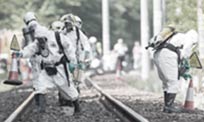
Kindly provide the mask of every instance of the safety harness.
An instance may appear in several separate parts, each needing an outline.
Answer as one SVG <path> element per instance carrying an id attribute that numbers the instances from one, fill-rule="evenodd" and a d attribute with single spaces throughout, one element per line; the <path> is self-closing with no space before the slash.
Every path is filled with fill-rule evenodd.
<path id="1" fill-rule="evenodd" d="M 181 54 L 180 49 L 184 48 L 183 47 L 183 45 L 181 46 L 174 46 L 174 45 L 167 42 L 169 40 L 177 33 L 174 33 L 169 37 L 160 45 L 158 47 L 156 50 L 157 51 L 162 50 L 160 49 L 166 48 L 176 53 L 178 57 L 177 62 L 178 60 L 178 65 L 180 65 L 181 61 Z M 181 74 L 180 73 L 180 68 L 178 71 L 179 76 L 178 74 L 178 80 Z"/>
<path id="2" fill-rule="evenodd" d="M 66 55 L 64 51 L 64 49 L 62 45 L 60 36 L 59 32 L 55 32 L 55 35 L 57 43 L 59 47 L 59 52 L 62 53 L 63 53 L 63 57 L 61 58 L 60 62 L 56 63 L 55 66 L 58 66 L 59 64 L 63 64 L 66 76 L 68 82 L 68 86 L 70 86 L 69 75 L 67 65 L 68 64 L 65 64 L 70 62 Z"/>
<path id="3" fill-rule="evenodd" d="M 77 35 L 76 44 L 76 53 L 75 51 L 77 58 L 77 62 L 79 65 L 79 49 L 78 48 L 80 37 L 79 29 L 76 27 L 76 37 Z M 80 41 L 80 45 L 82 52 L 84 49 L 84 48 L 81 42 Z"/>
<path id="4" fill-rule="evenodd" d="M 174 52 L 178 55 L 178 63 L 179 65 L 181 60 L 180 55 L 181 55 L 180 52 L 181 54 L 180 49 L 182 49 L 182 47 L 177 47 L 169 43 L 164 43 L 162 46 L 157 49 L 158 50 L 162 50 L 160 49 L 166 48 Z"/>

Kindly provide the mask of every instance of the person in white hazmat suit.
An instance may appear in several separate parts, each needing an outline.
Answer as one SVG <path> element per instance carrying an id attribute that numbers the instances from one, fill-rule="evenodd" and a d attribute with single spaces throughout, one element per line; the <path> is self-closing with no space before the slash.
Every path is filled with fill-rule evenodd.
<path id="1" fill-rule="evenodd" d="M 29 59 L 27 60 L 30 68 L 31 68 L 32 75 L 32 79 L 31 79 L 33 84 L 34 86 L 37 81 L 38 75 L 39 74 L 41 69 L 40 68 L 41 57 L 38 55 L 34 55 Z M 33 42 L 34 40 L 34 28 L 30 27 L 30 28 L 26 26 L 26 28 L 25 26 L 22 30 L 24 39 L 22 41 L 22 49 L 26 46 Z M 30 14 L 32 14 L 31 12 Z"/>
<path id="2" fill-rule="evenodd" d="M 192 30 L 189 31 L 185 34 L 176 32 L 174 26 L 170 25 L 166 27 L 154 38 L 154 39 L 150 44 L 150 48 L 151 46 L 155 50 L 154 55 L 154 62 L 156 66 L 158 71 L 159 77 L 162 81 L 163 85 L 164 97 L 164 105 L 163 112 L 169 113 L 176 112 L 182 112 L 182 109 L 174 107 L 174 103 L 176 96 L 176 95 L 180 87 L 179 78 L 182 74 L 180 74 L 179 69 L 179 65 L 181 61 L 181 59 L 187 58 L 190 56 L 193 45 L 197 43 L 197 35 L 196 31 Z"/>
<path id="3" fill-rule="evenodd" d="M 64 23 L 60 21 L 55 21 L 51 24 L 50 29 L 54 31 L 56 32 L 54 33 L 58 32 L 56 33 L 60 33 L 64 35 L 62 32 L 64 25 Z M 68 104 L 72 102 L 73 101 L 68 100 L 62 96 L 60 92 L 58 92 L 59 101 L 60 105 L 66 105 L 68 102 Z M 69 80 L 74 82 L 74 84 L 76 87 L 78 91 L 79 92 L 80 92 L 79 89 L 78 84 L 75 84 L 77 83 L 73 81 L 73 77 L 69 77 Z M 75 104 L 75 111 L 77 112 L 81 111 L 80 110 L 79 104 Z M 71 66 L 69 67 L 72 68 Z M 69 39 L 68 41 L 70 41 Z M 72 70 L 74 69 L 70 69 Z"/>
<path id="4" fill-rule="evenodd" d="M 62 52 L 59 47 L 58 43 L 56 40 L 54 31 L 50 31 L 46 28 L 42 26 L 37 22 L 36 18 L 33 13 L 28 13 L 25 15 L 24 20 L 28 27 L 34 27 L 34 35 L 35 41 L 30 44 L 23 49 L 20 53 L 20 57 L 27 58 L 29 58 L 37 54 L 41 56 L 41 69 L 36 82 L 35 81 L 34 87 L 36 91 L 36 96 L 35 94 L 36 101 L 36 105 L 38 105 L 42 112 L 44 112 L 46 103 L 44 94 L 45 94 L 47 89 L 50 88 L 57 87 L 62 96 L 68 100 L 74 101 L 73 102 L 73 103 L 77 102 L 76 99 L 77 101 L 79 95 L 73 83 L 68 79 L 65 65 L 67 61 L 67 59 L 72 63 L 76 63 L 76 59 L 75 50 L 72 45 L 67 37 L 60 34 L 61 42 L 63 45 L 64 55 Z"/>
<path id="5" fill-rule="evenodd" d="M 62 31 L 62 33 L 69 37 L 71 41 L 76 49 L 77 65 L 78 66 L 73 66 L 69 65 L 70 69 L 73 74 L 73 80 L 74 80 L 76 84 L 78 84 L 84 79 L 82 79 L 83 77 L 84 71 L 86 66 L 90 64 L 90 60 L 91 61 L 93 57 L 92 54 L 92 50 L 89 42 L 87 36 L 83 33 L 81 29 L 82 25 L 82 21 L 81 20 L 78 16 L 71 14 L 67 14 L 63 16 L 62 16 L 60 20 L 64 23 L 64 27 Z M 78 85 L 77 85 L 76 85 L 78 89 L 79 91 L 79 89 Z"/>
<path id="6" fill-rule="evenodd" d="M 53 24 L 50 25 L 50 29 L 54 31 L 61 32 L 63 30 L 64 24 L 63 22 L 59 21 L 55 21 L 51 23 Z"/>
<path id="7" fill-rule="evenodd" d="M 44 93 L 40 93 L 42 92 L 38 91 L 38 88 L 40 85 L 38 81 L 38 78 L 41 71 L 41 59 L 42 59 L 40 55 L 37 53 L 35 54 L 33 54 L 30 58 L 29 56 L 30 65 L 31 63 L 32 77 L 32 82 L 34 90 L 36 91 L 35 98 L 36 105 L 38 106 L 38 111 L 40 112 L 44 112 L 45 108 L 44 104 L 46 103 L 46 100 L 44 96 Z M 30 44 L 35 40 L 34 33 L 35 30 L 34 26 L 29 26 L 28 28 L 28 25 L 29 21 L 34 20 L 32 21 L 36 20 L 36 18 L 33 12 L 28 12 L 24 17 L 24 21 L 26 25 L 26 27 L 24 27 L 22 31 L 23 31 L 24 41 L 23 39 L 22 49 Z"/>

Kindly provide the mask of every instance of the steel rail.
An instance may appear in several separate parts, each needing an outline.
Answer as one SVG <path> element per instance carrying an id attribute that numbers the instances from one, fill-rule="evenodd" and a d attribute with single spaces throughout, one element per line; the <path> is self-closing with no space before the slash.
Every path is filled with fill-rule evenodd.
<path id="1" fill-rule="evenodd" d="M 13 122 L 18 119 L 18 116 L 19 118 L 21 114 L 25 109 L 26 111 L 26 109 L 32 102 L 34 98 L 35 93 L 33 91 L 22 104 L 18 106 L 18 108 L 12 113 L 10 115 L 4 122 Z"/>
<path id="2" fill-rule="evenodd" d="M 149 122 L 148 120 L 141 115 L 136 112 L 129 107 L 124 104 L 107 93 L 102 90 L 99 86 L 92 81 L 90 77 L 86 77 L 86 84 L 88 81 L 88 85 L 92 86 L 104 97 L 106 97 L 104 98 L 108 100 L 107 101 L 118 109 L 119 112 L 120 110 L 120 114 L 121 114 L 125 117 L 127 118 L 124 120 L 127 120 L 131 122 Z"/>

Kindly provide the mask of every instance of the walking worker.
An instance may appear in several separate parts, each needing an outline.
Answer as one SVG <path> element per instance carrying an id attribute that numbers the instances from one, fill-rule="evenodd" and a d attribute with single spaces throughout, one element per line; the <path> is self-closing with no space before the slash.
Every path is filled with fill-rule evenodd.
<path id="1" fill-rule="evenodd" d="M 182 61 L 183 60 L 187 59 L 190 55 L 191 49 L 194 44 L 197 43 L 197 35 L 196 31 L 192 30 L 189 31 L 185 34 L 181 33 L 177 33 L 174 26 L 170 25 L 166 26 L 168 27 L 163 28 L 163 30 L 157 35 L 154 38 L 150 43 L 150 47 L 153 47 L 154 53 L 154 62 L 156 66 L 158 71 L 159 77 L 162 81 L 164 94 L 164 105 L 163 112 L 169 113 L 176 112 L 182 112 L 182 109 L 174 107 L 174 103 L 176 96 L 177 92 L 179 91 L 180 85 L 179 80 L 180 76 L 184 76 L 184 72 L 180 72 L 179 68 L 185 68 L 180 65 Z"/>
<path id="2" fill-rule="evenodd" d="M 33 87 L 35 88 L 36 95 L 35 96 L 36 104 L 40 109 L 39 113 L 40 112 L 45 112 L 46 103 L 45 98 L 45 94 L 48 88 L 58 87 L 57 88 L 62 96 L 68 100 L 70 100 L 74 102 L 72 103 L 78 104 L 76 100 L 77 100 L 79 95 L 75 87 L 74 86 L 73 82 L 70 81 L 68 77 L 67 62 L 73 63 L 74 64 L 76 63 L 76 59 L 75 50 L 72 45 L 67 37 L 60 34 L 60 40 L 61 45 L 57 41 L 55 37 L 55 33 L 53 31 L 49 31 L 46 27 L 42 26 L 38 23 L 36 18 L 33 12 L 28 12 L 24 17 L 24 21 L 26 24 L 28 28 L 33 28 L 34 30 L 34 41 L 28 45 L 19 53 L 19 57 L 27 58 L 31 58 L 35 55 L 39 55 L 41 58 L 40 67 L 41 65 L 41 70 L 39 71 L 38 78 L 37 78 Z M 67 106 L 69 106 L 68 103 Z"/>
<path id="3" fill-rule="evenodd" d="M 77 59 L 77 66 L 74 66 L 75 67 L 76 68 L 71 71 L 73 75 L 74 80 L 76 83 L 77 84 L 81 82 L 82 80 L 82 79 L 86 65 L 89 65 L 93 57 L 91 46 L 86 35 L 85 35 L 81 29 L 82 29 L 82 23 L 81 19 L 77 16 L 72 14 L 65 14 L 67 15 L 63 15 L 60 20 L 64 23 L 64 26 L 62 32 L 64 34 L 68 37 L 69 37 L 74 46 L 75 49 L 76 47 L 76 52 L 75 52 Z M 70 65 L 69 64 L 70 69 L 73 69 L 70 67 L 74 67 Z M 79 89 L 78 85 L 75 86 Z"/>
<path id="4" fill-rule="evenodd" d="M 61 38 L 57 38 L 60 36 L 56 36 L 60 33 L 64 35 L 66 34 L 63 33 L 64 23 L 60 21 L 55 21 L 51 24 L 50 29 L 54 31 L 55 31 L 56 39 L 58 40 Z M 68 62 L 69 66 L 69 71 L 70 75 L 69 76 L 69 80 L 73 82 L 74 84 L 74 85 L 78 91 L 79 93 L 79 85 L 78 81 L 74 80 L 73 76 L 74 74 L 73 70 L 76 66 L 74 64 L 74 66 L 69 63 Z M 59 104 L 63 106 L 64 105 L 71 103 L 73 101 L 68 100 L 62 96 L 60 92 L 58 92 Z M 75 107 L 75 112 L 79 112 L 80 111 L 80 107 L 79 104 L 76 104 Z M 71 40 L 66 40 L 69 41 Z"/>
<path id="5" fill-rule="evenodd" d="M 136 71 L 137 70 L 140 68 L 141 62 L 140 63 L 141 55 L 141 47 L 138 41 L 135 41 L 134 46 L 132 51 L 133 57 L 133 61 L 134 59 L 133 63 L 133 67 Z"/>
<path id="6" fill-rule="evenodd" d="M 123 62 L 125 59 L 126 52 L 128 51 L 127 45 L 124 43 L 122 38 L 120 38 L 116 41 L 118 42 L 114 45 L 114 49 L 113 49 L 117 56 L 116 71 L 116 78 L 119 79 L 120 79 L 121 74 L 123 69 Z"/>

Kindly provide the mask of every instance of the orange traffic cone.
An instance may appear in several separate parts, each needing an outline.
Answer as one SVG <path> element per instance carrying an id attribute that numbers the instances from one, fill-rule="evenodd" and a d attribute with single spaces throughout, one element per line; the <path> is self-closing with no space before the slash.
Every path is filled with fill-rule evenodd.
<path id="1" fill-rule="evenodd" d="M 18 65 L 16 57 L 16 55 L 14 52 L 12 55 L 12 62 L 9 73 L 9 77 L 7 81 L 6 79 L 4 82 L 4 84 L 15 85 L 20 85 L 23 83 L 19 80 L 18 79 Z"/>
<path id="2" fill-rule="evenodd" d="M 193 96 L 194 98 L 193 94 L 194 95 L 193 87 L 193 83 L 192 78 L 189 83 L 189 88 L 188 88 L 185 102 L 184 107 L 185 109 L 192 110 L 194 109 L 194 103 Z"/>

